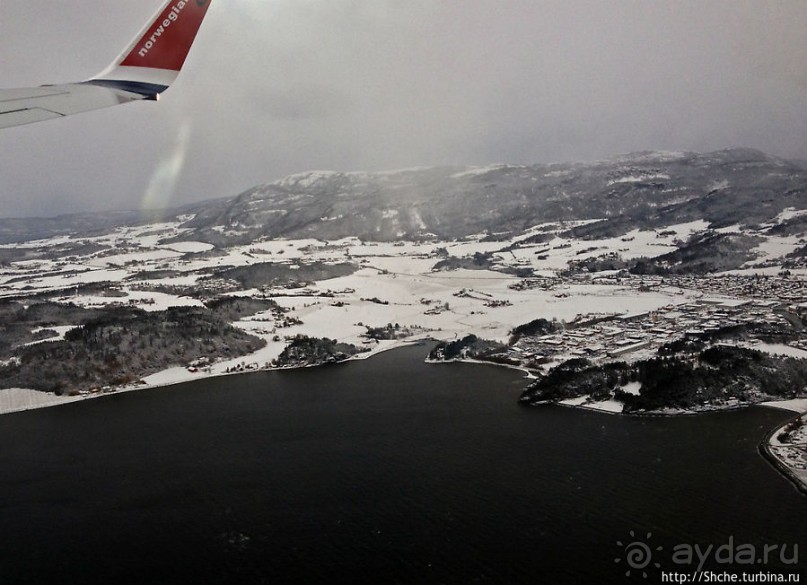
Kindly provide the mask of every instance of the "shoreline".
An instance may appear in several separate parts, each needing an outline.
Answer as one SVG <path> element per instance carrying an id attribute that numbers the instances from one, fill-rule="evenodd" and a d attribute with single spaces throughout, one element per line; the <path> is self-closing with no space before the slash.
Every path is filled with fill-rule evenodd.
<path id="1" fill-rule="evenodd" d="M 765 436 L 758 446 L 758 451 L 767 462 L 784 476 L 803 495 L 807 496 L 807 469 L 797 469 L 777 453 L 776 449 L 786 448 L 778 441 L 777 437 L 789 425 L 807 415 L 807 408 L 795 409 L 796 415 L 790 418 L 782 424 L 770 430 Z M 765 404 L 766 407 L 787 410 L 791 410 L 790 408 L 778 406 L 774 404 Z M 807 445 L 804 450 L 807 451 Z M 790 447 L 796 449 L 798 447 Z"/>
<path id="2" fill-rule="evenodd" d="M 802 417 L 807 417 L 807 398 L 799 399 L 786 399 L 746 404 L 735 404 L 722 407 L 718 406 L 698 411 L 690 411 L 680 410 L 671 412 L 655 411 L 636 413 L 617 412 L 606 408 L 598 408 L 587 403 L 576 404 L 565 402 L 555 402 L 547 401 L 529 404 L 524 406 L 550 405 L 595 412 L 602 414 L 611 415 L 643 417 L 666 417 L 689 416 L 717 412 L 736 411 L 756 406 L 792 412 L 796 414 L 783 423 L 768 431 L 758 446 L 758 452 L 802 494 L 807 496 L 807 470 L 798 471 L 775 453 L 774 448 L 781 447 L 776 439 L 779 433 L 783 431 L 786 426 Z M 426 360 L 426 363 L 467 363 L 484 364 L 520 370 L 529 378 L 532 374 L 528 369 L 513 365 L 472 359 L 454 358 L 450 360 Z"/>
<path id="3" fill-rule="evenodd" d="M 285 371 L 339 364 L 369 359 L 379 354 L 409 346 L 423 345 L 440 341 L 429 334 L 424 334 L 405 339 L 390 340 L 368 351 L 353 355 L 339 362 L 331 363 L 308 364 L 302 366 L 260 367 L 227 372 L 223 371 L 210 372 L 202 370 L 191 372 L 184 366 L 176 366 L 145 376 L 144 380 L 151 377 L 167 377 L 174 373 L 178 377 L 164 381 L 148 382 L 117 387 L 109 391 L 77 396 L 58 396 L 52 393 L 29 389 L 13 388 L 0 389 L 0 416 L 7 414 L 57 406 L 142 390 L 157 389 L 201 380 L 255 373 Z M 733 411 L 758 406 L 793 412 L 797 415 L 773 431 L 777 431 L 790 422 L 803 415 L 807 415 L 807 398 L 801 398 L 718 406 L 697 410 L 650 411 L 625 413 L 595 406 L 596 402 L 576 404 L 562 401 L 558 402 L 548 401 L 524 404 L 524 406 L 552 405 L 615 415 L 642 417 L 665 417 L 690 416 L 715 412 Z M 449 360 L 433 360 L 426 356 L 424 363 L 435 365 L 453 363 L 481 365 L 500 367 L 518 371 L 524 374 L 524 379 L 535 379 L 535 373 L 526 367 L 483 360 L 464 358 L 453 358 Z M 22 392 L 51 399 L 28 404 L 4 405 L 4 395 Z"/>
<path id="4" fill-rule="evenodd" d="M 664 417 L 689 416 L 717 412 L 734 411 L 756 406 L 772 408 L 794 412 L 800 415 L 807 414 L 807 397 L 803 398 L 774 400 L 752 403 L 743 403 L 720 406 L 713 406 L 699 410 L 683 410 L 669 409 L 669 411 L 650 411 L 625 413 L 594 406 L 588 403 L 575 404 L 568 402 L 562 402 L 545 401 L 523 404 L 527 407 L 546 404 L 617 415 L 643 417 Z M 467 358 L 453 358 L 449 360 L 431 360 L 427 358 L 424 362 L 429 364 L 452 363 L 459 363 L 480 364 L 517 370 L 524 373 L 526 379 L 535 379 L 534 372 L 526 367 L 483 360 Z"/>
<path id="5" fill-rule="evenodd" d="M 535 379 L 536 377 L 533 371 L 526 367 L 517 365 L 467 358 L 454 358 L 447 360 L 435 360 L 427 357 L 423 362 L 432 365 L 446 364 L 453 363 L 459 363 L 483 365 L 502 367 L 519 371 L 525 374 L 525 379 Z"/>
<path id="6" fill-rule="evenodd" d="M 0 416 L 54 407 L 126 393 L 163 388 L 196 381 L 230 376 L 318 367 L 329 364 L 324 363 L 272 368 L 261 368 L 236 371 L 192 372 L 181 366 L 170 368 L 145 377 L 169 376 L 173 373 L 179 374 L 176 379 L 118 387 L 111 391 L 79 396 L 60 396 L 35 390 L 14 388 L 0 390 Z M 526 405 L 533 406 L 545 404 L 589 411 L 603 414 L 642 417 L 662 417 L 689 416 L 714 412 L 733 411 L 755 406 L 791 411 L 797 413 L 785 422 L 768 431 L 758 446 L 758 450 L 762 457 L 787 479 L 801 493 L 807 497 L 807 470 L 797 471 L 775 452 L 774 448 L 781 447 L 776 438 L 788 424 L 807 415 L 807 399 L 794 399 L 718 407 L 697 411 L 625 413 L 581 403 L 545 402 Z M 385 352 L 410 346 L 423 345 L 437 340 L 427 334 L 401 340 L 392 340 L 369 351 L 352 356 L 338 363 L 368 359 Z M 423 362 L 432 365 L 443 363 L 465 363 L 503 367 L 522 372 L 526 380 L 534 377 L 534 373 L 524 367 L 481 360 L 457 358 L 449 360 L 432 360 L 426 357 Z"/>
<path id="7" fill-rule="evenodd" d="M 281 367 L 248 369 L 227 372 L 223 371 L 209 372 L 201 370 L 192 373 L 182 366 L 175 366 L 144 377 L 169 377 L 176 374 L 175 378 L 162 381 L 133 384 L 117 387 L 109 391 L 77 396 L 62 395 L 30 389 L 18 388 L 0 389 L 0 416 L 54 407 L 144 390 L 158 389 L 203 380 L 255 373 L 285 371 L 324 366 L 329 364 L 323 363 L 300 366 L 285 366 Z M 353 361 L 368 359 L 385 352 L 413 345 L 426 343 L 433 338 L 425 336 L 417 336 L 401 340 L 391 340 L 368 351 L 350 357 L 338 363 L 347 363 Z"/>

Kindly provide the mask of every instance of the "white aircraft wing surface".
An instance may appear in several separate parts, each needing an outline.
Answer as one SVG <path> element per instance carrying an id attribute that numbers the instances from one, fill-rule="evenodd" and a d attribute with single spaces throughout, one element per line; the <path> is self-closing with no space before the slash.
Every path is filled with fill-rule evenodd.
<path id="1" fill-rule="evenodd" d="M 184 63 L 212 0 L 167 0 L 153 19 L 117 59 L 102 73 L 87 81 L 68 84 L 15 89 L 0 89 L 0 129 L 20 125 L 52 119 L 138 100 L 156 100 L 175 80 Z"/>

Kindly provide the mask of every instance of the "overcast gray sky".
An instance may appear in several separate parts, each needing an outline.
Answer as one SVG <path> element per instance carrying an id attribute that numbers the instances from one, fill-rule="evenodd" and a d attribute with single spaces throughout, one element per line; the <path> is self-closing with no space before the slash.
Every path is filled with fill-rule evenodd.
<path id="1" fill-rule="evenodd" d="M 59 214 L 65 212 L 165 206 L 236 194 L 256 184 L 311 169 L 370 170 L 450 164 L 525 163 L 598 159 L 621 153 L 651 149 L 704 151 L 737 146 L 754 147 L 782 157 L 807 158 L 807 2 L 800 0 L 214 0 L 179 81 L 156 103 L 138 103 L 0 131 L 0 217 Z M 104 68 L 122 49 L 163 1 L 111 2 L 107 0 L 0 0 L 0 87 L 21 87 L 86 79 Z"/>

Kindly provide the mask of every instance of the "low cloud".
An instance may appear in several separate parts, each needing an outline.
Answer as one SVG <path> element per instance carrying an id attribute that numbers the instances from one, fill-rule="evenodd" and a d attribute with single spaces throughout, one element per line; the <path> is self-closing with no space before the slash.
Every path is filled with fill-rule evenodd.
<path id="1" fill-rule="evenodd" d="M 490 0 L 441 1 L 437 0 L 280 0 L 273 2 L 215 0 L 180 79 L 158 104 L 123 106 L 110 115 L 85 114 L 77 124 L 58 122 L 0 133 L 0 215 L 16 215 L 55 208 L 50 193 L 63 192 L 65 209 L 87 206 L 86 201 L 113 208 L 141 198 L 147 179 L 134 171 L 154 168 L 154 158 L 168 151 L 183 119 L 190 119 L 194 133 L 173 201 L 186 201 L 232 195 L 252 185 L 306 169 L 366 170 L 444 164 L 521 163 L 601 158 L 618 153 L 648 149 L 707 150 L 739 146 L 758 148 L 783 157 L 807 159 L 807 103 L 805 99 L 807 48 L 807 4 L 799 0 L 680 0 L 675 2 Z M 33 26 L 29 17 L 34 8 L 22 2 L 2 5 L 4 68 L 48 62 L 59 36 L 80 33 Z M 72 8 L 86 30 L 105 30 L 118 16 L 135 20 L 132 9 L 112 13 L 96 0 Z M 102 41 L 82 36 L 82 44 L 70 50 L 108 55 L 119 39 L 106 35 Z M 40 0 L 36 11 L 62 10 L 60 0 Z M 129 170 L 117 176 L 100 172 L 122 165 Z M 115 137 L 115 149 L 96 147 L 107 143 Z M 30 44 L 30 36 L 40 36 L 40 46 Z M 63 186 L 78 183 L 82 194 Z M 146 14 L 160 2 L 149 0 Z"/>

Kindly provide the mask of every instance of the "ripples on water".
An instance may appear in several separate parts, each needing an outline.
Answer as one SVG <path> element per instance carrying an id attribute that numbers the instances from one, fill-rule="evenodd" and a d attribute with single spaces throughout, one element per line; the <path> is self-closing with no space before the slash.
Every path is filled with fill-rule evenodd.
<path id="1" fill-rule="evenodd" d="M 0 524 L 3 538 L 0 561 L 2 583 L 250 583 L 317 582 L 432 583 L 501 582 L 545 583 L 624 582 L 623 571 L 614 562 L 630 532 L 650 533 L 659 545 L 724 543 L 728 537 L 754 544 L 803 541 L 807 502 L 756 453 L 763 434 L 788 414 L 762 408 L 673 419 L 621 417 L 558 407 L 522 408 L 516 402 L 524 383 L 518 372 L 484 366 L 423 364 L 424 347 L 391 352 L 366 361 L 332 367 L 222 378 L 0 417 Z"/>

